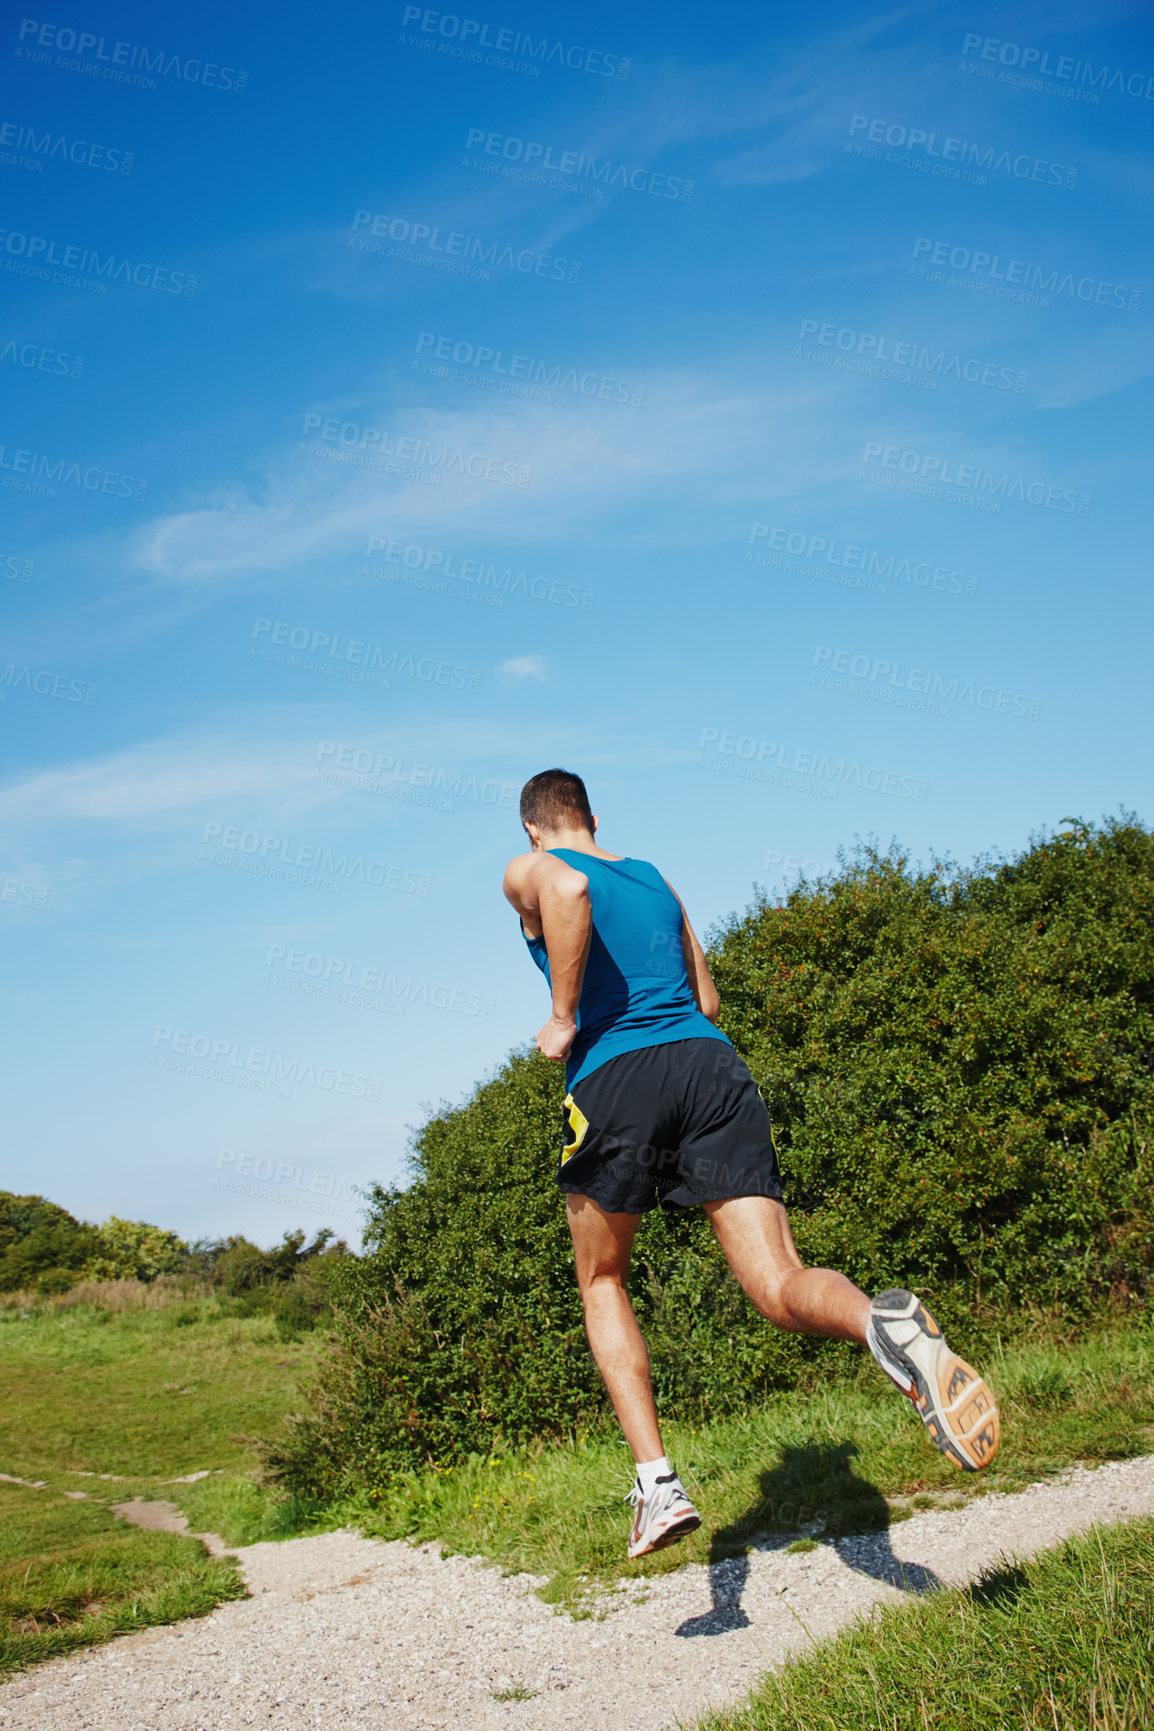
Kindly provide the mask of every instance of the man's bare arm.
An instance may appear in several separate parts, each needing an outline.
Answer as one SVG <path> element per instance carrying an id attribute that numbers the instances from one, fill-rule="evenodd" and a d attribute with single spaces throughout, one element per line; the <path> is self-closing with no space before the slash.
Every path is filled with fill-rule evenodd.
<path id="1" fill-rule="evenodd" d="M 576 1033 L 576 1017 L 592 931 L 591 905 L 587 876 L 550 854 L 534 853 L 513 860 L 505 873 L 504 893 L 520 915 L 528 936 L 543 936 L 548 951 L 553 1014 L 537 1036 L 537 1045 L 546 1057 L 560 1060 L 567 1057 Z"/>
<path id="2" fill-rule="evenodd" d="M 716 1023 L 720 1012 L 720 998 L 709 971 L 704 952 L 677 893 L 666 881 L 682 908 L 683 922 L 681 938 L 682 950 L 690 986 L 699 1009 L 710 1021 Z"/>

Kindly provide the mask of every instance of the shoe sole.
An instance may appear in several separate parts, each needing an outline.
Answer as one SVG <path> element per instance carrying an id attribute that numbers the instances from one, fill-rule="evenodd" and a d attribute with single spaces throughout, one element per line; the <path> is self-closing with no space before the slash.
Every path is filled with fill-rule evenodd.
<path id="1" fill-rule="evenodd" d="M 946 1457 L 966 1472 L 981 1470 L 994 1459 L 1000 1444 L 1000 1421 L 994 1394 L 976 1370 L 947 1347 L 938 1323 L 920 1300 L 906 1290 L 891 1290 L 878 1295 L 871 1308 L 875 1330 L 886 1354 L 910 1381 L 909 1396 L 920 1415 L 931 1440 Z M 903 1344 L 892 1339 L 891 1326 L 912 1323 L 918 1331 Z"/>
<path id="2" fill-rule="evenodd" d="M 643 1549 L 635 1551 L 630 1549 L 628 1553 L 629 1560 L 634 1560 L 671 1546 L 701 1526 L 702 1522 L 700 1515 L 695 1514 L 683 1518 L 673 1524 Z"/>

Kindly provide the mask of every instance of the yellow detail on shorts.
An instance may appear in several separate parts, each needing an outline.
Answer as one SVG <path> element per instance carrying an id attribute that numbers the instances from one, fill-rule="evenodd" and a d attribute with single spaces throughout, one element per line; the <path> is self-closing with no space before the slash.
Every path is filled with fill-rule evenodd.
<path id="1" fill-rule="evenodd" d="M 562 1164 L 578 1149 L 589 1127 L 588 1121 L 575 1102 L 571 1093 L 566 1096 L 563 1104 L 568 1127 L 574 1139 L 564 1145 L 561 1160 Z"/>

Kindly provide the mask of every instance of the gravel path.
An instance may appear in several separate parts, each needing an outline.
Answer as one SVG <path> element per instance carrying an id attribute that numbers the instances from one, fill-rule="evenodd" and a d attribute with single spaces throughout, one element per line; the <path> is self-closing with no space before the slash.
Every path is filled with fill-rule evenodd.
<path id="1" fill-rule="evenodd" d="M 1079 1468 L 1013 1496 L 988 1496 L 951 1509 L 925 1511 L 881 1534 L 850 1538 L 792 1555 L 773 1545 L 713 1566 L 692 1565 L 650 1582 L 630 1581 L 618 1590 L 619 1608 L 601 1621 L 556 1616 L 533 1593 L 531 1576 L 505 1577 L 473 1560 L 440 1557 L 435 1547 L 370 1541 L 348 1532 L 243 1548 L 237 1552 L 253 1596 L 204 1618 L 130 1636 L 22 1674 L 0 1692 L 0 1726 L 11 1731 L 206 1731 L 248 1725 L 303 1731 L 371 1727 L 378 1731 L 427 1731 L 440 1726 L 480 1731 L 546 1731 L 571 1725 L 617 1731 L 668 1731 L 712 1705 L 740 1701 L 755 1677 L 808 1637 L 826 1635 L 874 1604 L 970 1578 L 1003 1556 L 1025 1557 L 1091 1525 L 1154 1512 L 1154 1456 L 1090 1470 Z M 510 1689 L 531 1692 L 530 1698 L 500 1701 L 495 1696 Z"/>

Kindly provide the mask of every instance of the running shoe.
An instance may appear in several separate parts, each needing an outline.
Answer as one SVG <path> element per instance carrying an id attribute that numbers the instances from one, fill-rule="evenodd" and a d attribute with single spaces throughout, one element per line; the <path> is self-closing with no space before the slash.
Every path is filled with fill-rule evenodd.
<path id="1" fill-rule="evenodd" d="M 672 1545 L 699 1527 L 702 1521 L 675 1473 L 658 1478 L 649 1496 L 643 1496 L 639 1482 L 635 1483 L 627 1499 L 636 1507 L 628 1547 L 628 1557 L 632 1560 Z"/>
<path id="2" fill-rule="evenodd" d="M 931 1312 L 913 1293 L 901 1289 L 884 1291 L 872 1300 L 866 1342 L 879 1365 L 916 1407 L 930 1437 L 939 1450 L 965 1471 L 976 1471 L 989 1464 L 997 1453 L 1000 1437 L 998 1409 L 991 1389 L 973 1368 L 949 1349 Z"/>

